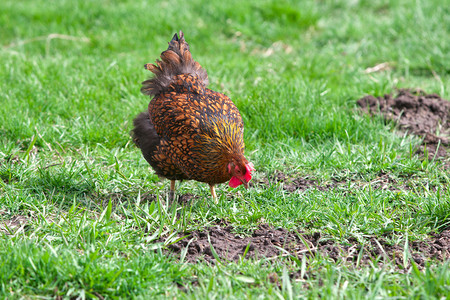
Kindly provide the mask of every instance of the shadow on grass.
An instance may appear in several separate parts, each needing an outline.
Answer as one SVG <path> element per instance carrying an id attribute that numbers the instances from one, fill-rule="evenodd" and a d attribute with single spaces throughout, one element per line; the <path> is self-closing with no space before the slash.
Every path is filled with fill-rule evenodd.
<path id="1" fill-rule="evenodd" d="M 5 160 L 0 160 L 0 179 L 5 187 L 8 187 L 15 199 L 25 199 L 30 196 L 34 199 L 40 199 L 48 201 L 64 209 L 72 205 L 74 201 L 86 207 L 91 208 L 92 206 L 103 207 L 107 205 L 110 200 L 114 203 L 125 202 L 130 201 L 135 202 L 139 197 L 139 201 L 153 201 L 157 199 L 159 192 L 157 188 L 150 188 L 146 191 L 142 192 L 137 189 L 124 188 L 120 187 L 120 191 L 112 193 L 110 187 L 102 188 L 105 184 L 109 185 L 108 179 L 95 177 L 90 175 L 88 170 L 81 165 L 75 166 L 75 163 L 65 164 L 60 163 L 48 165 L 44 167 L 29 165 L 22 160 Z"/>

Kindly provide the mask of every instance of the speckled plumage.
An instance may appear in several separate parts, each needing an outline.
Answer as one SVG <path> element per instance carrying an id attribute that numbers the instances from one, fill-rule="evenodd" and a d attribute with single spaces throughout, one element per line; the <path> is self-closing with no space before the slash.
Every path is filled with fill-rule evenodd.
<path id="1" fill-rule="evenodd" d="M 162 61 L 157 60 L 156 65 L 146 64 L 146 68 L 154 73 L 155 77 L 143 82 L 142 93 L 155 97 L 149 102 L 148 113 L 143 113 L 134 120 L 133 139 L 141 149 L 144 156 L 158 175 L 173 180 L 194 180 L 207 183 L 211 186 L 228 181 L 232 176 L 227 168 L 230 161 L 236 161 L 248 163 L 244 156 L 244 144 L 243 137 L 244 125 L 239 111 L 233 102 L 225 95 L 206 88 L 208 80 L 206 71 L 196 62 L 192 59 L 189 48 L 181 31 L 180 38 L 176 34 L 169 44 L 169 48 L 161 54 Z M 240 167 L 245 175 L 245 167 Z"/>

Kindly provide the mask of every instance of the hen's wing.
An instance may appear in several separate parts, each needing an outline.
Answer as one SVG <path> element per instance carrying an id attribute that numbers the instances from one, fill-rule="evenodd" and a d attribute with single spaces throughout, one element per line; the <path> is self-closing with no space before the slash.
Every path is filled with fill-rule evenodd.
<path id="1" fill-rule="evenodd" d="M 143 112 L 136 117 L 133 122 L 134 127 L 131 133 L 134 142 L 141 150 L 144 157 L 154 170 L 158 176 L 160 176 L 175 180 L 180 180 L 187 179 L 184 173 L 179 170 L 173 163 L 170 157 L 165 156 L 166 151 L 160 151 L 163 145 L 160 137 L 155 129 L 148 112 Z"/>
<path id="2" fill-rule="evenodd" d="M 229 180 L 230 176 L 226 169 L 231 154 L 238 150 L 243 152 L 243 122 L 238 110 L 232 101 L 224 95 L 205 88 L 196 90 L 196 79 L 193 75 L 183 74 L 184 80 L 182 85 L 174 85 L 171 90 L 154 98 L 149 105 L 149 110 L 152 121 L 161 140 L 156 159 L 160 162 L 163 157 L 169 157 L 173 164 L 183 172 L 190 179 L 211 183 L 217 183 Z"/>

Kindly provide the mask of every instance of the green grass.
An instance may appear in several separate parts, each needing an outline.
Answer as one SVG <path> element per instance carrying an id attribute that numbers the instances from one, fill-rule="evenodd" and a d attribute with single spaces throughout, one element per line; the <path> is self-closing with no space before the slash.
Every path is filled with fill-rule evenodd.
<path id="1" fill-rule="evenodd" d="M 450 264 L 432 261 L 424 271 L 412 267 L 400 273 L 390 261 L 380 267 L 375 260 L 371 266 L 354 266 L 319 255 L 300 258 L 300 265 L 290 258 L 250 260 L 212 265 L 202 262 L 190 264 L 167 254 L 158 239 L 163 236 L 166 244 L 173 242 L 178 233 L 206 227 L 225 219 L 239 231 L 250 233 L 260 223 L 309 232 L 320 232 L 327 238 L 344 243 L 354 238 L 361 242 L 387 234 L 392 243 L 404 244 L 405 238 L 420 240 L 447 227 L 450 221 L 449 175 L 441 160 L 423 160 L 412 153 L 421 140 L 396 133 L 394 124 L 360 115 L 356 110 L 356 100 L 366 94 L 382 95 L 403 87 L 418 88 L 450 99 L 450 6 L 441 1 L 341 1 L 143 1 L 6 1 L 0 3 L 0 58 L 3 66 L 0 70 L 0 222 L 5 229 L 0 232 L 0 294 L 2 298 L 53 298 L 57 296 L 89 298 L 248 298 L 446 298 L 450 288 Z M 201 197 L 186 205 L 168 205 L 166 201 L 168 183 L 157 178 L 129 139 L 133 116 L 146 109 L 149 99 L 140 93 L 140 83 L 150 75 L 142 66 L 156 59 L 174 33 L 180 29 L 184 32 L 194 57 L 208 70 L 211 88 L 225 92 L 239 107 L 245 122 L 246 154 L 256 167 L 255 179 L 262 179 L 279 170 L 285 173 L 316 178 L 322 185 L 337 179 L 347 183 L 326 191 L 312 189 L 302 193 L 288 193 L 275 184 L 265 188 L 231 190 L 225 185 L 219 186 L 220 204 L 213 206 L 207 185 L 194 182 L 183 182 L 177 194 L 191 193 Z M 411 189 L 396 191 L 373 189 L 369 183 L 381 173 L 386 173 Z M 387 61 L 391 69 L 371 74 L 364 73 L 365 69 Z M 20 216 L 23 226 L 8 228 Z M 300 271 L 303 276 L 297 281 L 288 275 Z M 148 201 L 148 193 L 157 195 L 157 201 Z M 269 280 L 276 273 L 278 284 Z"/>

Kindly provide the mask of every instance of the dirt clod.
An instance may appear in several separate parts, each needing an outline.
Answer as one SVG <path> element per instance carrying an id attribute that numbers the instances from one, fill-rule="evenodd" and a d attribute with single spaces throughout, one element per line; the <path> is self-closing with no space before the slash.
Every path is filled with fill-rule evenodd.
<path id="1" fill-rule="evenodd" d="M 376 97 L 369 95 L 358 100 L 357 103 L 363 111 L 372 115 L 381 114 L 384 118 L 397 122 L 402 130 L 406 130 L 409 133 L 423 137 L 423 146 L 418 150 L 419 154 L 424 154 L 425 150 L 425 144 L 430 160 L 434 157 L 447 157 L 447 150 L 450 145 L 450 124 L 449 120 L 450 114 L 450 102 L 435 94 L 427 94 L 421 90 L 413 91 L 405 89 L 400 89 L 395 97 L 391 95 L 385 95 L 381 97 Z"/>

